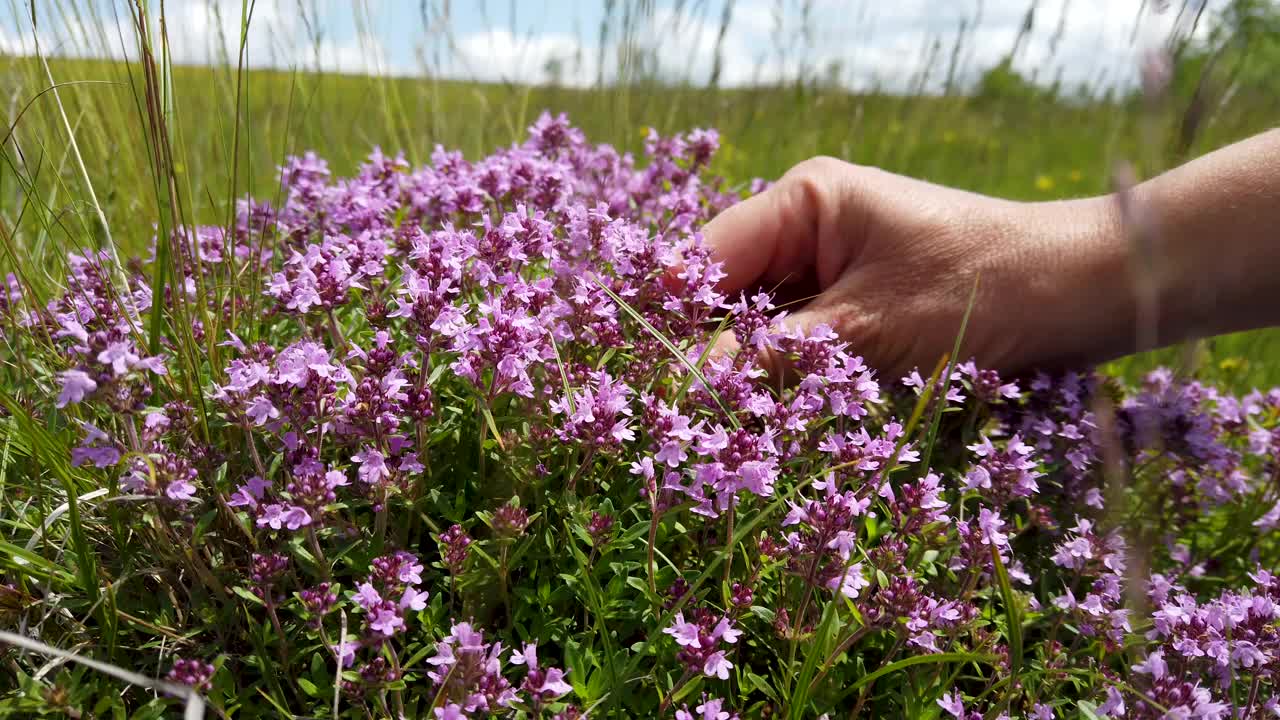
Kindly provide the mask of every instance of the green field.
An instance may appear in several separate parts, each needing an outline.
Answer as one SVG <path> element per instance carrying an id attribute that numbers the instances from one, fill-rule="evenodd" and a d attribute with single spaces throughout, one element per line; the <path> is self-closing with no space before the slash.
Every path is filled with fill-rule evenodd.
<path id="1" fill-rule="evenodd" d="M 336 175 L 350 173 L 375 145 L 390 153 L 402 149 L 412 164 L 426 162 L 435 144 L 463 150 L 470 158 L 517 139 L 541 110 L 563 111 L 594 140 L 637 151 L 645 127 L 671 132 L 700 126 L 719 128 L 725 143 L 714 168 L 734 183 L 776 176 L 808 156 L 824 154 L 974 191 L 1027 201 L 1106 193 L 1116 164 L 1133 161 L 1142 177 L 1277 124 L 1280 101 L 1274 94 L 1237 92 L 1226 103 L 1213 96 L 1207 112 L 1177 87 L 1195 87 L 1195 78 L 1177 78 L 1174 93 L 1155 105 L 1138 99 L 1071 99 L 1023 86 L 955 96 L 860 95 L 810 84 L 732 90 L 644 84 L 588 90 L 256 70 L 240 72 L 234 67 L 174 67 L 167 109 L 175 185 L 183 217 L 202 223 L 227 221 L 230 199 L 248 193 L 270 200 L 277 189 L 275 169 L 285 155 L 313 149 L 328 159 Z M 66 252 L 105 242 L 66 129 L 71 126 L 87 174 L 110 226 L 110 236 L 124 254 L 146 254 L 160 206 L 144 102 L 144 76 L 137 64 L 59 59 L 45 66 L 33 58 L 0 57 L 0 75 L 10 89 L 0 179 L 0 218 L 5 246 L 0 266 L 39 269 L 35 282 L 55 282 Z M 1209 353 L 1164 352 L 1154 359 L 1179 363 L 1190 358 L 1195 371 L 1238 388 L 1279 383 L 1280 332 L 1262 331 L 1208 341 Z M 1154 361 L 1149 357 L 1120 365 L 1132 373 Z M 1199 120 L 1191 134 L 1183 132 L 1188 115 Z"/>
<path id="2" fill-rule="evenodd" d="M 473 717 L 506 706 L 512 716 L 565 718 L 646 716 L 719 718 L 717 693 L 744 717 L 856 717 L 1110 717 L 1119 697 L 1152 716 L 1176 690 L 1211 716 L 1257 719 L 1280 674 L 1279 612 L 1259 609 L 1280 587 L 1263 569 L 1280 566 L 1280 401 L 1236 401 L 1252 388 L 1280 387 L 1280 327 L 1188 342 L 1116 361 L 1099 376 L 1071 374 L 1014 388 L 961 363 L 968 318 L 929 381 L 873 383 L 831 336 L 774 333 L 762 305 L 724 310 L 704 250 L 669 235 L 722 209 L 721 179 L 740 191 L 820 154 L 1022 203 L 1102 195 L 1280 124 L 1280 0 L 1231 0 L 1211 32 L 1170 38 L 1167 81 L 1125 90 L 1039 84 L 1013 71 L 1037 1 L 1005 62 L 951 80 L 965 27 L 948 67 L 926 52 L 918 74 L 944 73 L 951 93 L 852 91 L 838 73 L 808 72 L 771 85 L 716 87 L 627 72 L 628 22 L 610 46 L 603 38 L 619 7 L 657 14 L 660 0 L 609 0 L 597 47 L 619 49 L 618 84 L 531 86 L 437 78 L 430 68 L 402 77 L 170 64 L 160 0 L 116 1 L 134 12 L 136 61 L 92 59 L 82 47 L 18 56 L 0 13 L 0 277 L 13 272 L 0 303 L 0 716 L 161 717 L 178 703 L 150 690 L 208 700 L 209 717 L 422 717 Z M 376 148 L 422 167 L 439 146 L 477 159 L 522 140 L 542 112 L 562 113 L 591 140 L 640 156 L 647 136 L 714 127 L 722 139 L 717 157 L 661 151 L 640 179 L 544 123 L 488 196 L 457 191 L 474 178 L 427 173 L 402 186 L 393 170 L 345 185 Z M 309 166 L 283 202 L 279 167 L 311 150 L 330 163 L 329 185 Z M 759 393 L 755 382 L 770 354 L 789 358 L 802 380 Z M 1199 661 L 1154 612 L 1195 601 L 1199 618 L 1185 628 Z M 93 0 L 11 0 L 14 17 L 39 6 L 58 9 L 65 30 Z M 279 223 L 252 211 L 238 228 L 237 205 L 249 196 L 286 208 Z M 520 708 L 504 697 L 503 648 L 523 679 Z M 725 361 L 711 352 L 727 330 L 755 342 Z M 1184 377 L 1139 388 L 1125 383 L 1162 364 Z M 565 180 L 572 205 L 542 191 Z M 672 0 L 675 7 L 706 13 L 704 0 Z M 199 224 L 236 232 L 181 233 Z M 98 264 L 68 257 L 115 254 Z"/>

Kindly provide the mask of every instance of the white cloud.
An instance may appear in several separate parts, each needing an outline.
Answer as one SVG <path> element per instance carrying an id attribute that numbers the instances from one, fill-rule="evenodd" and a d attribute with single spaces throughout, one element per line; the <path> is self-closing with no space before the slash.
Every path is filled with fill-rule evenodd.
<path id="1" fill-rule="evenodd" d="M 487 30 L 464 35 L 457 43 L 455 58 L 444 68 L 447 73 L 470 79 L 539 83 L 549 81 L 548 62 L 555 61 L 559 66 L 558 82 L 573 86 L 591 85 L 602 77 L 606 83 L 616 82 L 624 72 L 631 78 L 654 76 L 664 79 L 701 84 L 708 82 L 715 64 L 719 16 L 712 18 L 677 13 L 660 6 L 626 39 L 611 38 L 602 53 L 599 45 L 586 43 L 571 34 L 552 32 L 517 37 L 507 30 Z M 749 37 L 733 31 L 732 26 L 720 45 L 721 70 L 719 79 L 724 86 L 774 81 L 782 70 L 771 59 L 765 46 L 754 47 Z"/>
<path id="2" fill-rule="evenodd" d="M 13 33 L 0 25 L 0 53 L 20 56 L 33 54 L 35 50 L 34 44 L 30 36 Z"/>
<path id="3" fill-rule="evenodd" d="M 637 43 L 650 52 L 660 77 L 698 84 L 709 82 L 716 60 L 720 18 L 679 14 L 667 8 L 660 8 L 638 34 Z M 724 85 L 742 85 L 757 79 L 771 80 L 771 77 L 760 77 L 763 73 L 760 66 L 766 62 L 767 56 L 763 48 L 753 49 L 744 42 L 745 35 L 731 29 L 720 42 L 720 82 Z"/>
<path id="4" fill-rule="evenodd" d="M 545 33 L 520 37 L 505 29 L 495 29 L 466 35 L 458 40 L 454 54 L 444 69 L 446 73 L 470 79 L 493 82 L 538 83 L 548 81 L 552 64 L 558 65 L 559 80 L 567 85 L 581 86 L 595 82 L 596 53 L 590 52 L 572 36 L 561 33 Z"/>
<path id="5" fill-rule="evenodd" d="M 407 73 L 407 66 L 392 61 L 380 41 L 368 33 L 361 33 L 351 43 L 335 43 L 331 41 L 323 41 L 312 51 L 316 59 L 311 60 L 310 66 L 345 73 L 376 75 L 402 75 Z"/>
<path id="6" fill-rule="evenodd" d="M 338 42 L 326 36 L 323 28 L 309 27 L 309 23 L 317 23 L 319 18 L 304 18 L 299 14 L 298 5 L 284 0 L 256 0 L 244 40 L 247 65 L 254 67 L 300 68 L 353 73 L 380 74 L 396 74 L 401 68 L 390 60 L 381 43 L 369 33 L 358 32 L 349 40 Z M 170 3 L 170 35 L 177 62 L 204 64 L 227 62 L 235 63 L 240 53 L 242 18 L 241 0 L 185 0 Z M 339 17 L 340 22 L 353 22 L 353 18 Z"/>
<path id="7" fill-rule="evenodd" d="M 100 9 L 73 16 L 60 17 L 43 14 L 50 6 L 36 4 L 38 31 L 32 31 L 32 19 L 25 6 L 19 11 L 15 5 L 9 10 L 17 13 L 16 18 L 10 16 L 11 28 L 0 27 L 0 52 L 15 55 L 34 55 L 38 52 L 52 56 L 121 58 L 134 56 L 132 48 L 122 48 L 120 39 L 131 40 L 133 33 L 127 16 L 119 17 L 110 12 L 104 13 Z"/>
<path id="8" fill-rule="evenodd" d="M 257 0 L 248 36 L 248 65 L 399 75 L 423 72 L 466 79 L 528 83 L 546 82 L 554 73 L 560 82 L 578 87 L 618 79 L 622 50 L 631 50 L 631 71 L 700 85 L 709 81 L 719 61 L 719 83 L 730 87 L 825 75 L 828 67 L 839 68 L 841 82 L 852 89 L 904 89 L 925 70 L 930 91 L 941 89 L 960 27 L 965 27 L 956 78 L 967 83 L 1008 54 L 1023 23 L 1030 0 L 902 0 L 737 0 L 725 38 L 718 40 L 724 0 L 676 6 L 660 1 L 626 46 L 613 37 L 602 50 L 589 32 L 584 40 L 579 28 L 554 27 L 525 32 L 487 27 L 450 36 L 448 52 L 427 67 L 388 51 L 389 44 L 402 54 L 425 34 L 422 27 L 390 26 L 374 30 L 355 5 L 337 0 Z M 1129 86 L 1137 80 L 1138 59 L 1145 49 L 1158 45 L 1174 25 L 1175 12 L 1155 13 L 1156 0 L 1040 0 L 1033 29 L 1015 59 L 1015 68 L 1044 82 L 1059 77 L 1070 86 L 1104 77 L 1110 82 Z M 176 61 L 192 63 L 235 61 L 239 43 L 241 0 L 168 0 L 169 30 Z M 79 0 L 96 4 L 99 30 L 87 32 L 45 21 L 39 39 L 42 50 L 71 55 L 121 55 L 120 36 L 132 41 L 126 10 L 118 28 L 110 7 L 124 0 Z M 0 52 L 31 53 L 35 47 L 28 23 L 18 22 L 17 31 L 0 26 Z M 383 12 L 394 7 L 367 0 Z M 1227 0 L 1209 0 L 1211 10 Z M 317 16 L 302 17 L 300 7 Z M 930 56 L 934 66 L 922 67 Z"/>
<path id="9" fill-rule="evenodd" d="M 958 59 L 957 78 L 972 81 L 978 73 L 1000 62 L 1012 48 L 1027 15 L 1029 0 L 955 0 L 943 4 L 932 0 L 898 0 L 886 3 L 851 0 L 818 0 L 812 4 L 807 24 L 802 20 L 801 1 L 747 0 L 736 5 L 731 34 L 737 33 L 740 42 L 756 47 L 782 47 L 785 58 L 772 63 L 766 68 L 790 78 L 798 72 L 819 73 L 832 62 L 839 62 L 846 84 L 858 89 L 874 85 L 901 90 L 924 70 L 930 78 L 929 89 L 940 90 L 951 60 L 952 49 L 963 26 L 965 34 Z M 1162 44 L 1173 27 L 1178 3 L 1142 2 L 1138 0 L 1043 0 L 1037 4 L 1032 32 L 1023 40 L 1014 63 L 1016 70 L 1045 82 L 1060 76 L 1067 84 L 1095 80 L 1101 73 L 1122 86 L 1136 82 L 1138 61 L 1144 51 Z M 1210 14 L 1226 0 L 1208 0 Z M 1162 13 L 1154 9 L 1162 5 L 1175 6 Z M 925 69 L 924 65 L 931 57 L 934 65 Z"/>
<path id="10" fill-rule="evenodd" d="M 315 8 L 315 4 L 302 5 L 290 0 L 255 0 L 245 39 L 246 61 L 249 67 L 297 68 L 356 73 L 404 74 L 409 68 L 392 60 L 379 40 L 368 32 L 348 33 L 348 39 L 336 41 L 317 24 L 321 18 L 302 18 L 299 7 Z M 135 34 L 129 8 L 119 0 L 83 5 L 84 25 L 75 21 L 76 13 L 40 18 L 41 31 L 33 34 L 29 17 L 19 16 L 15 33 L 0 26 L 0 53 L 34 55 L 38 39 L 40 51 L 52 55 L 83 57 L 136 57 Z M 236 64 L 240 52 L 242 17 L 241 0 L 169 0 L 165 4 L 165 21 L 173 62 L 181 64 Z M 339 2 L 320 13 L 324 20 L 350 28 L 355 24 L 351 5 Z M 154 38 L 159 28 L 159 10 L 153 9 L 150 26 Z"/>
<path id="11" fill-rule="evenodd" d="M 721 85 L 738 86 L 825 75 L 828 67 L 837 67 L 843 83 L 856 90 L 875 86 L 902 90 L 927 69 L 929 90 L 941 90 L 961 24 L 966 27 L 956 77 L 965 82 L 1002 60 L 1013 46 L 1026 15 L 1027 0 L 964 0 L 944 5 L 928 0 L 899 0 L 893 3 L 818 0 L 805 18 L 797 1 L 748 0 L 736 3 L 729 28 L 719 47 Z M 1159 43 L 1172 24 L 1172 13 L 1144 15 L 1134 43 L 1134 27 L 1140 16 L 1138 0 L 1067 0 L 1039 6 L 1033 31 L 1024 39 L 1014 63 L 1019 71 L 1046 82 L 1058 77 L 1071 84 L 1094 80 L 1102 74 L 1123 85 L 1136 81 L 1140 51 Z M 620 46 L 615 40 L 604 52 L 567 34 L 551 32 L 518 37 L 506 30 L 485 30 L 461 37 L 455 59 L 444 67 L 444 73 L 469 79 L 545 82 L 547 61 L 560 59 L 562 82 L 573 85 L 591 84 L 597 76 L 597 57 L 605 57 L 604 79 L 616 80 Z M 680 13 L 660 5 L 632 39 L 644 59 L 641 66 L 663 78 L 701 84 L 709 80 L 716 61 L 721 10 L 713 4 L 698 14 Z M 922 67 L 935 43 L 934 67 Z"/>

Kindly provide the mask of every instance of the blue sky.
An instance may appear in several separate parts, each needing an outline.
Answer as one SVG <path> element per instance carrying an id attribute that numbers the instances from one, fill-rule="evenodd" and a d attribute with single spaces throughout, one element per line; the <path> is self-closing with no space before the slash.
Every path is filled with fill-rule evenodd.
<path id="1" fill-rule="evenodd" d="M 321 68 L 359 72 L 535 82 L 546 81 L 548 61 L 559 61 L 561 82 L 580 85 L 595 82 L 601 66 L 609 79 L 618 65 L 622 8 L 616 10 L 603 50 L 598 35 L 605 12 L 603 0 L 258 0 L 249 38 L 251 64 L 258 66 Z M 736 0 L 721 51 L 723 85 L 773 81 L 836 66 L 840 82 L 856 90 L 876 86 L 900 90 L 920 74 L 930 47 L 938 42 L 941 58 L 929 68 L 927 85 L 937 88 L 962 24 L 967 33 L 959 63 L 965 78 L 998 61 L 1011 49 L 1031 0 Z M 1158 45 L 1174 25 L 1179 2 L 1128 0 L 1040 0 L 1032 31 L 1017 57 L 1016 67 L 1045 81 L 1059 76 L 1069 83 L 1133 84 L 1142 52 Z M 0 8 L 0 50 L 11 53 L 33 53 L 37 39 L 44 50 L 73 55 L 128 55 L 120 45 L 118 22 L 128 23 L 124 0 L 35 0 L 41 29 L 33 31 L 24 0 Z M 710 77 L 718 26 L 727 0 L 653 0 L 636 26 L 635 42 L 651 52 L 662 75 L 702 83 Z M 237 42 L 241 0 L 166 0 L 170 31 L 178 61 L 195 63 L 215 62 Z M 619 0 L 617 6 L 641 7 L 637 0 Z M 1210 14 L 1223 0 L 1209 0 Z"/>

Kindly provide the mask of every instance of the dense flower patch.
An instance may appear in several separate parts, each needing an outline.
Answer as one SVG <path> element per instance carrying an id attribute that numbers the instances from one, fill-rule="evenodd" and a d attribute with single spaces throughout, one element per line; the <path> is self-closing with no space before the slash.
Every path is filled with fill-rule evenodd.
<path id="1" fill-rule="evenodd" d="M 881 378 L 829 330 L 787 331 L 767 292 L 727 298 L 697 228 L 741 196 L 707 170 L 718 143 L 714 130 L 646 140 L 644 163 L 588 141 L 562 117 L 542 116 L 525 142 L 474 162 L 439 148 L 423 168 L 375 151 L 356 177 L 337 179 L 315 154 L 288 160 L 276 202 L 242 201 L 232 223 L 161 235 L 153 261 L 117 268 L 109 254 L 73 255 L 62 294 L 38 304 L 22 278 L 12 277 L 4 309 L 7 364 L 23 371 L 5 396 L 8 488 L 26 498 L 37 522 L 5 531 L 4 617 L 31 636 L 201 690 L 217 714 L 246 717 L 286 711 L 309 717 L 751 717 L 1264 718 L 1280 714 L 1280 541 L 1280 390 L 1237 397 L 1159 371 L 1132 390 L 1089 371 L 1008 379 L 962 362 L 900 378 Z M 8 653 L 3 672 L 17 686 L 0 708 L 165 708 L 175 703 L 85 671 L 38 672 L 42 659 Z M 799 379 L 778 388 L 755 361 L 762 350 L 791 360 Z M 746 349 L 727 356 L 707 349 L 730 329 Z M 42 519 L 76 490 L 75 516 Z"/>

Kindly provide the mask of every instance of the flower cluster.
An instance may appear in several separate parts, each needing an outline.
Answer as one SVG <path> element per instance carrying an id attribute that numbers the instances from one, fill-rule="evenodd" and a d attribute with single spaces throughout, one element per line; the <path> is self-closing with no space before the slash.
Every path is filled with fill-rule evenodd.
<path id="1" fill-rule="evenodd" d="M 364 611 L 366 634 L 371 640 L 379 641 L 393 636 L 407 627 L 405 619 L 406 614 L 423 610 L 426 605 L 427 593 L 419 589 L 423 567 L 412 554 L 399 552 L 392 555 L 377 557 L 371 563 L 371 573 L 368 579 L 359 585 L 354 596 L 355 604 Z"/>
<path id="2" fill-rule="evenodd" d="M 728 678 L 729 671 L 734 665 L 726 658 L 726 649 L 720 644 L 731 645 L 736 643 L 741 632 L 734 628 L 732 620 L 727 617 L 717 617 L 712 613 L 696 609 L 690 621 L 685 620 L 683 612 L 677 613 L 671 626 L 662 631 L 671 636 L 680 647 L 679 660 L 693 672 L 699 672 L 709 677 L 718 677 L 723 680 Z"/>
<path id="3" fill-rule="evenodd" d="M 26 507 L 48 509 L 29 536 L 9 539 L 0 575 L 6 614 L 62 643 L 165 668 L 176 644 L 190 659 L 173 660 L 168 679 L 200 689 L 223 714 L 367 717 L 674 717 L 680 720 L 841 716 L 1240 718 L 1274 717 L 1280 682 L 1280 391 L 1239 395 L 1157 370 L 1136 387 L 1088 370 L 1010 378 L 962 361 L 932 377 L 883 378 L 827 326 L 796 330 L 768 291 L 731 296 L 698 228 L 744 194 L 714 175 L 717 133 L 645 134 L 642 156 L 591 143 L 562 116 L 541 115 L 523 141 L 476 160 L 439 147 L 422 166 L 375 150 L 351 177 L 338 177 L 315 153 L 286 159 L 275 203 L 244 199 L 224 225 L 174 230 L 146 264 L 119 265 L 110 252 L 71 256 L 60 292 L 39 301 L 11 280 L 2 305 L 8 367 L 22 371 L 0 423 L 10 481 Z M 153 699 L 114 687 L 104 703 L 139 708 Z M 33 684 L 46 674 L 18 655 L 8 659 Z M 742 349 L 718 352 L 728 331 Z"/>
<path id="4" fill-rule="evenodd" d="M 463 622 L 454 624 L 447 635 L 437 643 L 435 653 L 427 662 L 434 668 L 427 673 L 447 701 L 437 716 L 444 718 L 464 717 L 475 712 L 495 712 L 513 705 L 516 699 L 516 693 L 510 682 L 501 675 L 503 645 L 499 642 L 485 642 L 482 632 L 473 628 L 470 623 Z"/>
<path id="5" fill-rule="evenodd" d="M 213 665 L 197 659 L 189 659 L 179 658 L 174 661 L 171 669 L 165 678 L 170 681 L 198 689 L 207 689 L 215 670 Z"/>

